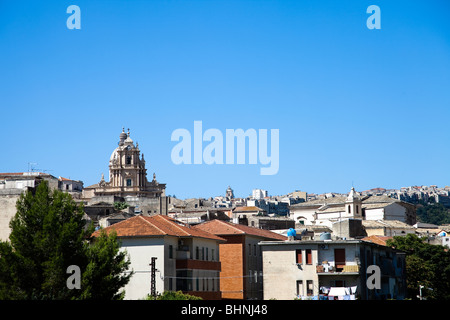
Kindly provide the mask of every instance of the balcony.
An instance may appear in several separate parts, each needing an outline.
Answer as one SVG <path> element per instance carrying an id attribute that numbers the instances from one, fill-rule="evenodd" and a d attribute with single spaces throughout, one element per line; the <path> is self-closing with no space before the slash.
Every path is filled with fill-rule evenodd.
<path id="1" fill-rule="evenodd" d="M 176 262 L 176 269 L 191 269 L 210 270 L 221 271 L 221 263 L 216 261 L 197 260 L 189 259 L 177 259 Z"/>
<path id="2" fill-rule="evenodd" d="M 319 275 L 359 275 L 359 265 L 337 265 L 337 267 L 329 265 L 322 264 L 316 266 L 316 273 Z"/>
<path id="3" fill-rule="evenodd" d="M 177 250 L 176 251 L 176 259 L 183 260 L 190 259 L 190 250 L 189 246 L 178 246 Z"/>

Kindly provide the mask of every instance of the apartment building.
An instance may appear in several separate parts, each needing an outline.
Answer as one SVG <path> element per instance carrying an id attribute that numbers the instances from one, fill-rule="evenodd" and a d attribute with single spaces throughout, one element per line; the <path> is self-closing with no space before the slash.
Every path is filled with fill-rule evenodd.
<path id="1" fill-rule="evenodd" d="M 371 242 L 359 240 L 330 240 L 302 241 L 294 240 L 292 241 L 263 241 L 258 244 L 262 247 L 264 283 L 264 299 L 291 300 L 297 298 L 301 299 L 328 300 L 347 300 L 360 299 L 364 300 L 381 299 L 404 299 L 406 294 L 405 254 L 388 247 Z M 367 279 L 372 275 L 366 271 L 371 264 L 380 267 L 380 289 L 370 289 L 367 285 Z"/>
<path id="2" fill-rule="evenodd" d="M 155 262 L 156 266 L 155 288 L 158 293 L 169 290 L 174 291 L 180 290 L 189 294 L 199 296 L 206 300 L 216 300 L 221 299 L 219 280 L 219 275 L 221 268 L 221 264 L 219 260 L 219 244 L 225 242 L 225 239 L 199 229 L 192 228 L 176 220 L 164 215 L 145 216 L 139 215 L 114 224 L 104 229 L 108 233 L 115 230 L 121 242 L 121 250 L 127 250 L 131 264 L 130 268 L 134 273 L 129 283 L 124 287 L 125 293 L 125 299 L 133 300 L 145 298 L 151 291 L 151 269 L 150 265 L 152 258 L 156 258 Z M 97 237 L 102 230 L 97 230 L 93 235 Z"/>
<path id="3" fill-rule="evenodd" d="M 217 235 L 227 240 L 227 242 L 219 244 L 219 248 L 221 265 L 220 279 L 220 288 L 223 299 L 256 299 L 261 300 L 263 297 L 262 257 L 261 252 L 261 248 L 258 243 L 264 240 L 286 240 L 286 237 L 273 232 L 243 225 L 231 223 L 219 220 L 213 220 L 198 225 L 193 228 L 201 230 Z"/>

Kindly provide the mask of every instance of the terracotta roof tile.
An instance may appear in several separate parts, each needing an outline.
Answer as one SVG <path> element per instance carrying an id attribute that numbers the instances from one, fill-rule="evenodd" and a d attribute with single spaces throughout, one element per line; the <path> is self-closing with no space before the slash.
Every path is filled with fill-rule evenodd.
<path id="1" fill-rule="evenodd" d="M 144 216 L 139 215 L 114 224 L 104 229 L 108 233 L 115 229 L 118 237 L 147 237 L 162 236 L 195 237 L 211 239 L 220 241 L 224 241 L 226 240 L 215 235 L 202 230 L 198 230 L 193 228 L 187 227 L 182 223 L 174 219 L 164 215 Z M 93 234 L 94 237 L 99 236 L 101 230 L 97 230 Z"/>
<path id="2" fill-rule="evenodd" d="M 247 226 L 223 221 L 216 219 L 214 220 L 208 221 L 201 224 L 195 226 L 194 228 L 198 229 L 221 236 L 229 235 L 242 234 L 257 236 L 270 239 L 279 240 L 287 240 L 287 237 L 284 236 L 271 231 Z"/>
<path id="3" fill-rule="evenodd" d="M 392 239 L 394 238 L 390 236 L 372 235 L 367 237 L 361 239 L 361 240 L 370 242 L 385 246 L 386 246 L 386 241 L 390 239 Z"/>

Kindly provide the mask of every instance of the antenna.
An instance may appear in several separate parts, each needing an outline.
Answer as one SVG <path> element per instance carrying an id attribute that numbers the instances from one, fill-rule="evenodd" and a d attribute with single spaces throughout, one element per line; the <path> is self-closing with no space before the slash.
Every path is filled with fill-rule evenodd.
<path id="1" fill-rule="evenodd" d="M 34 172 L 36 170 L 34 166 L 35 165 L 39 164 L 38 163 L 32 162 L 28 162 L 28 172 L 31 173 L 29 172 Z"/>

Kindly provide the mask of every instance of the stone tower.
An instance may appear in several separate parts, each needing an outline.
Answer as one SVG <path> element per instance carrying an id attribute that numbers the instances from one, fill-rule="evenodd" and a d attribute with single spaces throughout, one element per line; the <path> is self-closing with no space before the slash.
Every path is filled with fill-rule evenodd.
<path id="1" fill-rule="evenodd" d="M 345 210 L 347 215 L 352 215 L 354 219 L 355 218 L 362 218 L 361 198 L 357 192 L 355 190 L 353 186 L 346 200 L 345 205 Z"/>
<path id="2" fill-rule="evenodd" d="M 147 181 L 147 174 L 146 163 L 144 159 L 144 155 L 140 153 L 139 145 L 131 139 L 129 128 L 127 134 L 123 129 L 119 136 L 118 146 L 113 151 L 109 160 L 109 182 L 105 181 L 103 173 L 99 183 L 88 187 L 83 190 L 85 198 L 98 202 L 108 202 L 117 201 L 113 198 L 121 198 L 131 205 L 135 205 L 140 207 L 150 205 L 152 212 L 161 212 L 161 206 L 156 210 L 152 209 L 155 205 L 159 206 L 161 198 L 165 198 L 165 191 L 166 185 L 158 182 L 154 173 L 152 181 Z"/>
<path id="3" fill-rule="evenodd" d="M 226 191 L 226 197 L 230 199 L 234 199 L 234 193 L 230 186 L 229 185 Z"/>

